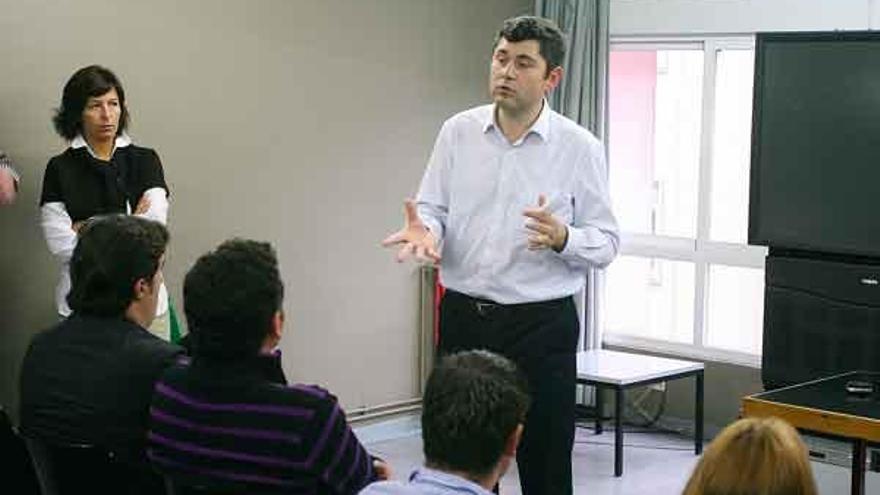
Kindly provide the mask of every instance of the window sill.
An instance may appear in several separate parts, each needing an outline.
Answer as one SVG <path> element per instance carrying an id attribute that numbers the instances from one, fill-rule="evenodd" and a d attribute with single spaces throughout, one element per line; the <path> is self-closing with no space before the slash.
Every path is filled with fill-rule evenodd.
<path id="1" fill-rule="evenodd" d="M 693 345 L 645 338 L 627 335 L 605 333 L 603 340 L 603 344 L 635 350 L 657 353 L 674 357 L 729 364 L 757 369 L 761 369 L 761 356 L 743 352 L 703 347 Z"/>

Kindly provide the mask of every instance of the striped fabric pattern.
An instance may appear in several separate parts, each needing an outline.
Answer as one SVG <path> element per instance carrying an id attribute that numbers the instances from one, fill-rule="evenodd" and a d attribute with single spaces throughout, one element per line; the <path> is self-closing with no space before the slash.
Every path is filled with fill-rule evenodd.
<path id="1" fill-rule="evenodd" d="M 375 478 L 370 457 L 351 430 L 335 397 L 319 387 L 273 383 L 259 372 L 260 366 L 244 368 L 203 365 L 183 363 L 169 369 L 157 383 L 150 412 L 149 458 L 157 468 L 180 483 L 227 489 L 238 489 L 252 493 L 354 494 Z"/>

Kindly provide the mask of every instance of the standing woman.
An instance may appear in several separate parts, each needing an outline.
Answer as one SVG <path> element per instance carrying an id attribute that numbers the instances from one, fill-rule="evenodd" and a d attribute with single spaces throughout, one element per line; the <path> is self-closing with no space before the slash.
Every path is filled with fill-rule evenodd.
<path id="1" fill-rule="evenodd" d="M 68 264 L 77 240 L 77 233 L 86 220 L 94 216 L 108 214 L 132 214 L 166 224 L 169 205 L 168 189 L 159 157 L 153 149 L 135 146 L 125 131 L 129 120 L 124 89 L 115 74 L 104 67 L 93 65 L 78 70 L 65 85 L 60 106 L 53 120 L 56 131 L 69 142 L 69 147 L 62 153 L 50 159 L 45 170 L 41 200 L 41 223 L 49 251 L 61 261 L 61 275 L 56 291 L 56 304 L 59 315 L 65 317 L 72 313 L 65 298 L 70 289 Z M 164 283 L 160 290 L 156 321 L 150 330 L 168 341 L 168 296 Z"/>

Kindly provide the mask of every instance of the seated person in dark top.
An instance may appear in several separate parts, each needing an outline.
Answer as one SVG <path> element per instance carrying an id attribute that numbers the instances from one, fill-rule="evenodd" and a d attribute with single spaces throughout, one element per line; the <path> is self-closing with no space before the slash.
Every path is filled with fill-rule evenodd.
<path id="1" fill-rule="evenodd" d="M 245 240 L 230 240 L 199 259 L 186 275 L 184 286 L 184 306 L 194 353 L 191 363 L 179 363 L 166 371 L 157 383 L 151 409 L 148 454 L 155 467 L 177 485 L 246 493 L 354 494 L 370 482 L 387 476 L 388 466 L 370 456 L 352 432 L 335 397 L 317 386 L 287 385 L 281 366 L 279 345 L 284 320 L 282 305 L 284 291 L 275 253 L 269 244 Z"/>
<path id="2" fill-rule="evenodd" d="M 489 495 L 510 465 L 519 443 L 529 402 L 524 379 L 510 360 L 487 351 L 478 350 L 462 352 L 445 357 L 434 370 L 428 380 L 423 400 L 422 421 L 422 435 L 426 466 L 413 472 L 407 483 L 385 481 L 372 484 L 362 491 L 362 495 L 430 495 L 453 494 Z"/>
<path id="3" fill-rule="evenodd" d="M 122 458 L 137 461 L 147 466 L 144 450 L 149 404 L 155 382 L 161 373 L 182 354 L 182 349 L 155 337 L 146 330 L 155 316 L 168 233 L 161 224 L 138 217 L 115 215 L 92 219 L 83 227 L 70 264 L 72 287 L 67 300 L 73 312 L 70 317 L 34 337 L 23 361 L 21 372 L 21 432 L 25 436 L 53 444 L 90 444 L 107 449 Z"/>

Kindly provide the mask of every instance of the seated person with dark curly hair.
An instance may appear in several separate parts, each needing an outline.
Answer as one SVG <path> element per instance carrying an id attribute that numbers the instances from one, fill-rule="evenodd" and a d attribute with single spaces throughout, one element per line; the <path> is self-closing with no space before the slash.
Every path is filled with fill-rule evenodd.
<path id="1" fill-rule="evenodd" d="M 284 289 L 274 251 L 269 244 L 246 240 L 230 240 L 197 260 L 184 279 L 184 306 L 192 343 L 193 362 L 179 364 L 166 371 L 156 386 L 151 411 L 148 454 L 155 467 L 177 487 L 194 487 L 233 493 L 285 493 L 354 494 L 369 482 L 388 476 L 388 466 L 370 456 L 352 432 L 335 397 L 317 386 L 288 385 L 282 371 L 279 345 L 284 319 L 282 307 Z"/>
<path id="2" fill-rule="evenodd" d="M 183 352 L 182 348 L 164 341 L 145 330 L 155 317 L 163 274 L 164 255 L 169 238 L 168 231 L 159 223 L 133 216 L 114 215 L 91 219 L 82 229 L 70 263 L 71 289 L 66 299 L 73 312 L 71 316 L 33 338 L 23 362 L 21 372 L 21 432 L 25 437 L 53 445 L 87 444 L 104 449 L 123 462 L 148 468 L 144 450 L 150 400 L 155 382 L 163 370 L 172 364 Z M 81 473 L 91 492 L 96 493 L 98 480 L 89 480 L 89 473 Z M 130 493 L 117 486 L 117 493 Z M 161 478 L 151 475 L 161 486 Z"/>

